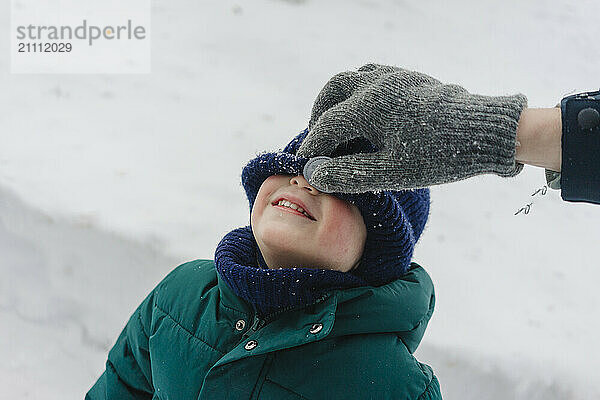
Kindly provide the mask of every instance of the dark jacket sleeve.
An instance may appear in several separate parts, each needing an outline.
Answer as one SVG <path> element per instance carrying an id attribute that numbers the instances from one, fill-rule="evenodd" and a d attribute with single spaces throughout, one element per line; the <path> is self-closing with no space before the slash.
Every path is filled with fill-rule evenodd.
<path id="1" fill-rule="evenodd" d="M 84 400 L 117 399 L 121 400 L 130 399 L 146 399 L 150 400 L 153 396 L 154 390 L 152 384 L 152 380 L 148 341 L 154 300 L 155 289 L 146 297 L 133 313 L 108 354 L 108 358 L 106 362 L 106 369 L 86 395 Z"/>
<path id="2" fill-rule="evenodd" d="M 562 141 L 562 156 L 560 186 L 562 199 L 571 202 L 584 202 L 600 204 L 600 157 L 597 156 L 600 152 L 600 91 L 591 93 L 588 97 L 573 101 L 569 107 L 561 105 L 563 126 Z"/>

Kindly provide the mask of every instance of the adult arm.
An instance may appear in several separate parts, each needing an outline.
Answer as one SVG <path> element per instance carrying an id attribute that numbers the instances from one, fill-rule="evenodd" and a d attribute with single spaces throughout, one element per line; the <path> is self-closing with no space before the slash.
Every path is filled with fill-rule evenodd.
<path id="1" fill-rule="evenodd" d="M 561 139 L 562 131 L 561 108 L 528 108 L 524 109 L 519 120 L 516 139 L 516 160 L 521 163 L 545 168 L 557 172 L 561 172 Z"/>
<path id="2" fill-rule="evenodd" d="M 556 108 L 530 109 L 525 109 L 521 115 L 517 135 L 517 144 L 516 159 L 522 163 L 546 168 L 546 176 L 550 187 L 554 189 L 561 189 L 561 197 L 566 201 L 584 202 L 600 204 L 600 133 L 600 101 L 584 98 L 579 105 L 569 111 L 571 118 L 565 118 L 560 103 Z"/>
<path id="3" fill-rule="evenodd" d="M 320 92 L 313 106 L 308 135 L 298 150 L 297 156 L 311 158 L 304 169 L 305 176 L 311 185 L 324 192 L 358 193 L 381 190 L 399 190 L 431 186 L 461 180 L 475 175 L 492 173 L 505 177 L 517 176 L 526 164 L 546 168 L 546 177 L 553 190 L 562 186 L 561 197 L 567 201 L 583 201 L 600 204 L 600 126 L 581 130 L 580 108 L 587 107 L 585 127 L 598 120 L 600 108 L 600 95 L 593 101 L 592 94 L 571 108 L 574 112 L 566 117 L 562 108 L 527 109 L 527 98 L 521 94 L 506 96 L 487 96 L 470 93 L 458 85 L 444 83 L 426 74 L 393 66 L 367 64 L 356 71 L 341 72 L 332 77 Z M 356 139 L 368 141 L 367 150 L 356 152 Z"/>

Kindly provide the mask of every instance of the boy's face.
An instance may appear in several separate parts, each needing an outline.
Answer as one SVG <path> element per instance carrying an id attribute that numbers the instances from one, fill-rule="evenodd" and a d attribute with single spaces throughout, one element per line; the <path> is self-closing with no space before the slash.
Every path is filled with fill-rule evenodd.
<path id="1" fill-rule="evenodd" d="M 310 185 L 302 175 L 272 175 L 264 181 L 259 190 L 251 214 L 251 224 L 254 237 L 269 268 L 287 268 L 296 267 L 330 269 L 345 272 L 355 267 L 362 255 L 367 234 L 363 218 L 358 208 L 354 205 L 336 197 L 319 191 Z M 282 198 L 298 205 L 312 217 L 312 219 L 295 210 L 278 204 Z"/>

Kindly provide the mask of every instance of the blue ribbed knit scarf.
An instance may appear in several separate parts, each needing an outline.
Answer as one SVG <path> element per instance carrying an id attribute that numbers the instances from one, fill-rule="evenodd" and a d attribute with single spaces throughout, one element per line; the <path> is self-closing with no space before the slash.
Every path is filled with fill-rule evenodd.
<path id="1" fill-rule="evenodd" d="M 232 231 L 225 235 L 216 248 L 215 257 L 216 269 L 220 276 L 237 295 L 250 303 L 258 315 L 263 318 L 268 315 L 280 311 L 312 304 L 329 290 L 343 288 L 357 287 L 367 285 L 365 281 L 358 277 L 349 273 L 325 269 L 297 268 L 268 269 L 252 233 L 250 226 L 246 226 Z"/>

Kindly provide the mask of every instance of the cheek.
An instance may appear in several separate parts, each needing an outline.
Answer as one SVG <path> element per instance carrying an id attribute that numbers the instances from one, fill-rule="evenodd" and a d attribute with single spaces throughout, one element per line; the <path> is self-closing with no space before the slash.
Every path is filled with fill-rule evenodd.
<path id="1" fill-rule="evenodd" d="M 271 176 L 265 180 L 259 189 L 254 204 L 252 208 L 251 217 L 251 222 L 252 226 L 255 226 L 255 223 L 259 223 L 265 209 L 268 205 L 268 200 L 274 191 L 282 185 L 283 178 L 279 176 Z"/>
<path id="2" fill-rule="evenodd" d="M 254 226 L 254 223 L 259 221 L 262 216 L 263 215 L 265 206 L 264 207 L 265 199 L 266 196 L 263 190 L 262 194 L 259 190 L 259 192 L 252 208 L 251 217 L 251 221 Z"/>
<path id="3" fill-rule="evenodd" d="M 331 249 L 337 249 L 342 255 L 356 250 L 363 244 L 366 236 L 366 229 L 362 217 L 357 209 L 354 210 L 349 204 L 341 200 L 335 200 L 326 212 L 327 218 L 326 224 L 322 226 L 322 243 Z"/>

